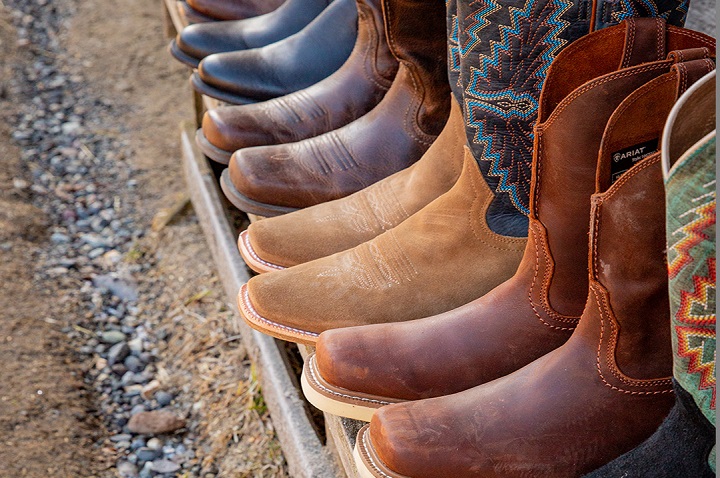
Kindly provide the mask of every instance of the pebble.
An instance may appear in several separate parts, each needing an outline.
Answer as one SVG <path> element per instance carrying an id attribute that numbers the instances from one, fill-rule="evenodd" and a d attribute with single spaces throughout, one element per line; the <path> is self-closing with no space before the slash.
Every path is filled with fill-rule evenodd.
<path id="1" fill-rule="evenodd" d="M 147 441 L 147 447 L 154 450 L 161 450 L 163 446 L 163 442 L 159 439 L 155 437 L 153 437 Z"/>
<path id="2" fill-rule="evenodd" d="M 152 470 L 158 473 L 173 473 L 177 471 L 181 468 L 178 464 L 168 460 L 164 459 L 160 459 L 152 462 Z"/>
<path id="3" fill-rule="evenodd" d="M 174 397 L 173 395 L 167 392 L 163 391 L 160 391 L 155 394 L 155 399 L 158 403 L 159 405 L 163 407 L 168 405 L 173 401 Z"/>
<path id="4" fill-rule="evenodd" d="M 128 338 L 124 333 L 115 330 L 112 330 L 101 333 L 100 338 L 101 341 L 107 344 L 116 344 L 124 341 Z"/>
<path id="5" fill-rule="evenodd" d="M 129 434 L 117 434 L 110 437 L 110 441 L 115 442 L 117 442 L 128 441 L 132 439 L 132 436 Z"/>
<path id="6" fill-rule="evenodd" d="M 129 430 L 134 433 L 150 435 L 168 433 L 175 431 L 185 426 L 185 420 L 177 416 L 173 413 L 163 409 L 147 412 L 143 412 L 133 415 L 128 423 Z"/>
<path id="7" fill-rule="evenodd" d="M 162 456 L 162 450 L 151 449 L 149 448 L 141 448 L 135 452 L 136 455 L 139 461 L 152 461 L 157 459 Z"/>
<path id="8" fill-rule="evenodd" d="M 134 478 L 138 476 L 138 472 L 137 467 L 133 464 L 127 461 L 123 461 L 118 464 L 117 469 L 118 474 L 122 477 L 127 478 Z"/>
<path id="9" fill-rule="evenodd" d="M 119 362 L 123 361 L 130 354 L 130 350 L 128 344 L 123 341 L 117 343 L 110 348 L 107 359 L 109 365 L 114 365 Z M 126 367 L 129 369 L 131 367 Z"/>
<path id="10" fill-rule="evenodd" d="M 140 359 L 133 355 L 131 355 L 126 358 L 124 363 L 128 370 L 135 373 L 141 372 L 146 367 Z"/>

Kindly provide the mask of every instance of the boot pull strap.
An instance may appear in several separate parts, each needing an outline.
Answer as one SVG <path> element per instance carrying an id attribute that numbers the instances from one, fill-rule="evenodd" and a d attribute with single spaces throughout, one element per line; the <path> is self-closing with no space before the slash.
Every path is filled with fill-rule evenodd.
<path id="1" fill-rule="evenodd" d="M 677 50 L 671 51 L 668 55 L 668 59 L 672 60 L 677 63 L 688 62 L 693 60 L 708 59 L 715 57 L 710 50 L 706 47 L 699 47 L 697 48 L 692 48 L 681 50 Z"/>
<path id="2" fill-rule="evenodd" d="M 715 64 L 711 59 L 705 58 L 703 59 L 697 59 L 689 61 L 683 61 L 672 66 L 672 70 L 675 71 L 678 76 L 676 98 L 679 98 L 687 89 L 701 78 L 715 69 Z"/>
<path id="3" fill-rule="evenodd" d="M 649 18 L 642 17 L 626 19 L 626 33 L 623 57 L 620 68 L 625 68 L 643 63 L 662 60 L 666 57 L 666 23 L 664 19 L 658 18 Z"/>

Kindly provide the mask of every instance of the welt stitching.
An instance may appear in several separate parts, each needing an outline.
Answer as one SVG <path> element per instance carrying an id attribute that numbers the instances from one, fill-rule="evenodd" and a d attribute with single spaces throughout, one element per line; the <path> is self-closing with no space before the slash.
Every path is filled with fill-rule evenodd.
<path id="1" fill-rule="evenodd" d="M 383 478 L 393 478 L 382 471 L 369 452 L 366 452 L 366 458 L 369 460 L 371 465 L 376 472 L 381 474 Z M 370 445 L 367 439 L 367 431 L 363 432 L 362 441 L 365 448 L 369 449 Z"/>
<path id="2" fill-rule="evenodd" d="M 249 313 L 257 320 L 271 327 L 310 337 L 318 337 L 319 334 L 306 331 L 282 325 L 272 321 L 260 315 L 252 305 L 249 298 L 249 294 L 246 284 L 241 291 L 243 295 L 241 303 L 242 303 L 244 309 Z"/>
<path id="3" fill-rule="evenodd" d="M 249 234 L 245 230 L 245 233 L 240 235 L 245 245 L 247 250 L 253 259 L 262 264 L 271 268 L 279 270 L 285 269 L 285 267 L 274 264 L 266 261 L 260 258 L 256 253 L 250 242 L 249 238 Z"/>
<path id="4" fill-rule="evenodd" d="M 359 401 L 362 401 L 370 403 L 374 403 L 382 405 L 387 405 L 391 403 L 391 402 L 367 398 L 355 396 L 338 392 L 327 387 L 318 379 L 319 372 L 316 373 L 315 360 L 314 356 L 309 362 L 309 366 L 308 368 L 310 372 L 312 383 L 327 393 L 341 397 Z"/>
<path id="5" fill-rule="evenodd" d="M 631 71 L 623 71 L 614 73 L 609 76 L 605 77 L 579 88 L 563 100 L 562 104 L 554 111 L 545 123 L 545 127 L 549 126 L 566 107 L 570 102 L 583 94 L 587 91 L 603 84 L 614 80 L 632 76 L 639 73 L 643 73 L 656 70 L 660 70 L 666 67 L 668 63 L 667 61 L 660 62 L 662 63 L 638 67 L 633 67 Z"/>

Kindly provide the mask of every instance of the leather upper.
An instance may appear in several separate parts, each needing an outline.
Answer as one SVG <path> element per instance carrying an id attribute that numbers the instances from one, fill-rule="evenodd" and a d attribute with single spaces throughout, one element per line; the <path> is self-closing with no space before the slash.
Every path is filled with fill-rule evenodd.
<path id="1" fill-rule="evenodd" d="M 260 48 L 209 55 L 199 64 L 198 73 L 200 80 L 211 87 L 239 96 L 258 101 L 262 101 L 287 94 L 305 88 L 322 80 L 337 70 L 347 59 L 355 43 L 357 32 L 357 11 L 354 0 L 335 0 L 316 18 L 301 31 L 280 41 Z M 335 34 L 331 37 L 326 34 L 330 29 Z"/>
<path id="2" fill-rule="evenodd" d="M 297 92 L 261 103 L 220 108 L 211 110 L 204 115 L 202 127 L 204 136 L 215 146 L 230 153 L 246 147 L 288 143 L 316 136 L 343 126 L 370 111 L 383 97 L 389 88 L 397 71 L 398 63 L 388 50 L 380 7 L 378 0 L 358 0 L 358 37 L 351 55 L 339 70 L 320 82 Z"/>

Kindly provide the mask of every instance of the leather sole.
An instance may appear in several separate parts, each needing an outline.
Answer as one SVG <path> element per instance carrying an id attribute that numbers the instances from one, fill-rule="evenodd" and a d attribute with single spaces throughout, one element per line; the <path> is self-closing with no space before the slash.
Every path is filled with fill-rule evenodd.
<path id="1" fill-rule="evenodd" d="M 172 56 L 179 61 L 184 64 L 192 68 L 197 68 L 199 64 L 200 60 L 185 53 L 178 47 L 175 38 L 170 43 L 168 49 Z"/>
<path id="2" fill-rule="evenodd" d="M 355 392 L 335 386 L 324 380 L 317 367 L 316 354 L 311 354 L 305 362 L 301 379 L 301 386 L 306 399 L 317 408 L 333 415 L 369 422 L 377 409 L 383 406 L 399 402 L 395 400 L 389 400 L 379 397 Z"/>
<path id="3" fill-rule="evenodd" d="M 238 105 L 256 103 L 260 100 L 244 96 L 237 95 L 214 87 L 206 83 L 202 80 L 196 71 L 191 77 L 191 84 L 196 91 L 204 95 L 229 103 Z"/>
<path id="4" fill-rule="evenodd" d="M 202 128 L 197 130 L 195 138 L 196 143 L 203 153 L 209 158 L 215 162 L 225 165 L 228 165 L 233 152 L 224 150 L 212 144 L 204 135 Z"/>
<path id="5" fill-rule="evenodd" d="M 265 217 L 272 217 L 281 215 L 296 211 L 297 209 L 288 207 L 271 205 L 252 200 L 239 192 L 235 187 L 230 178 L 229 172 L 227 169 L 222 173 L 220 182 L 222 190 L 230 202 L 241 211 Z"/>
<path id="6" fill-rule="evenodd" d="M 353 452 L 353 456 L 357 467 L 360 478 L 411 478 L 394 472 L 384 465 L 375 452 L 369 438 L 369 424 L 360 429 L 357 435 L 356 442 Z"/>
<path id="7" fill-rule="evenodd" d="M 282 340 L 314 346 L 316 344 L 319 334 L 289 327 L 269 320 L 261 316 L 254 308 L 250 300 L 247 288 L 247 284 L 243 284 L 238 294 L 237 301 L 240 314 L 249 326 L 265 334 Z"/>
<path id="8" fill-rule="evenodd" d="M 262 260 L 252 247 L 249 239 L 249 235 L 247 230 L 241 232 L 238 238 L 238 249 L 242 257 L 248 266 L 254 271 L 260 274 L 285 269 L 285 267 Z"/>

